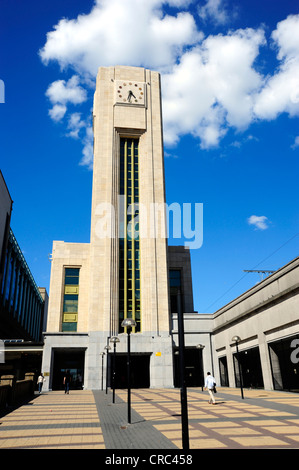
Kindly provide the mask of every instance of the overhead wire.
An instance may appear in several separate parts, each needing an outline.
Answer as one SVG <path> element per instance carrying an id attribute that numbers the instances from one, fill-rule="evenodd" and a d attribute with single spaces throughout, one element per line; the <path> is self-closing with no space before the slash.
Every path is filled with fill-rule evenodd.
<path id="1" fill-rule="evenodd" d="M 250 273 L 247 272 L 236 282 L 223 294 L 218 298 L 203 311 L 206 312 L 214 305 L 225 296 L 229 292 L 240 282 Z M 299 232 L 298 232 L 273 252 L 253 267 L 252 270 L 256 268 L 261 264 L 263 263 L 277 252 L 287 244 L 299 235 Z"/>

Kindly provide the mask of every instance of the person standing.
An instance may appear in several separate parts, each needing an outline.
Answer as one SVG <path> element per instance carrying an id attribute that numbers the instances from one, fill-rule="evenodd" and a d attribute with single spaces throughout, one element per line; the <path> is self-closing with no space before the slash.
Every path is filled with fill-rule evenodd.
<path id="1" fill-rule="evenodd" d="M 44 380 L 45 380 L 43 374 L 41 373 L 38 378 L 37 380 L 38 388 L 39 393 L 41 393 Z"/>
<path id="2" fill-rule="evenodd" d="M 69 394 L 70 385 L 71 381 L 71 375 L 69 371 L 70 370 L 67 370 L 65 375 L 64 378 L 63 383 L 65 387 L 65 393 L 68 394 Z"/>
<path id="3" fill-rule="evenodd" d="M 210 397 L 209 403 L 212 403 L 214 406 L 215 404 L 215 400 L 214 393 L 215 385 L 216 385 L 214 377 L 212 376 L 210 372 L 208 372 L 207 375 L 205 382 L 205 389 L 207 389 L 209 393 Z"/>

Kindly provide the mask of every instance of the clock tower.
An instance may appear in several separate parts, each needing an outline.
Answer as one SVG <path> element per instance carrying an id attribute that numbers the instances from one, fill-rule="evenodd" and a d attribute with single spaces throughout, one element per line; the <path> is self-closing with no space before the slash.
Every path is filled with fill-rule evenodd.
<path id="1" fill-rule="evenodd" d="M 172 384 L 172 353 L 171 346 L 167 254 L 164 174 L 160 79 L 159 73 L 141 68 L 119 66 L 115 67 L 100 68 L 98 72 L 93 111 L 94 153 L 90 256 L 90 281 L 89 330 L 98 331 L 105 337 L 126 333 L 121 322 L 127 318 L 135 319 L 135 325 L 132 330 L 131 344 L 136 353 L 149 355 L 152 380 L 158 387 Z"/>
<path id="2" fill-rule="evenodd" d="M 43 369 L 46 374 L 45 388 L 59 389 L 61 370 L 72 369 L 76 377 L 83 375 L 85 389 L 100 389 L 106 381 L 111 386 L 112 355 L 107 353 L 111 347 L 111 338 L 118 337 L 115 366 L 116 388 L 126 387 L 126 368 L 128 329 L 122 325 L 126 319 L 134 325 L 130 330 L 132 387 L 170 388 L 174 386 L 173 365 L 173 350 L 170 306 L 173 302 L 173 294 L 169 294 L 169 264 L 173 275 L 180 275 L 182 255 L 174 255 L 167 244 L 160 78 L 159 73 L 141 68 L 119 66 L 98 68 L 93 111 L 94 154 L 90 242 L 85 244 L 54 240 L 51 259 L 51 278 L 47 327 L 43 357 Z M 182 284 L 190 278 L 187 271 L 181 279 L 182 291 L 188 292 Z"/>

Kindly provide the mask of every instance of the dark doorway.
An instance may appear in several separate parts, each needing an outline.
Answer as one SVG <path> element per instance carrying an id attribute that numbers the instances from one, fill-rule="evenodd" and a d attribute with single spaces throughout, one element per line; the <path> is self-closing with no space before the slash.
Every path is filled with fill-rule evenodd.
<path id="1" fill-rule="evenodd" d="M 71 389 L 82 389 L 84 381 L 84 367 L 85 349 L 75 349 L 70 348 L 66 349 L 61 349 L 54 350 L 53 374 L 52 381 L 52 390 L 64 390 L 63 379 L 66 370 L 69 370 L 71 377 Z"/>
<path id="2" fill-rule="evenodd" d="M 269 344 L 269 348 L 273 383 L 274 390 L 285 390 L 299 393 L 299 366 L 298 355 L 299 335 L 296 335 L 289 338 L 279 340 Z"/>
<path id="3" fill-rule="evenodd" d="M 130 384 L 131 388 L 150 388 L 150 354 L 137 354 L 131 353 L 130 358 Z M 115 388 L 120 389 L 127 388 L 127 354 L 116 354 L 115 361 Z M 111 369 L 113 366 L 113 358 L 111 353 L 110 355 L 110 361 Z M 113 383 L 110 383 L 111 388 Z M 109 375 L 112 376 L 112 373 Z"/>
<path id="4" fill-rule="evenodd" d="M 202 387 L 204 384 L 203 366 L 202 355 L 202 350 L 193 347 L 191 348 L 186 347 L 184 351 L 185 367 L 185 381 L 187 387 Z M 174 351 L 174 387 L 181 387 L 180 381 L 179 360 L 179 350 L 176 348 Z"/>
<path id="5" fill-rule="evenodd" d="M 238 362 L 238 358 L 237 354 L 234 354 L 234 365 L 236 381 L 236 386 L 240 388 L 240 372 L 242 375 L 242 383 L 245 388 L 264 388 L 264 387 L 259 350 L 258 346 L 244 351 L 239 351 L 239 355 L 240 365 Z"/>
<path id="6" fill-rule="evenodd" d="M 224 356 L 219 358 L 219 364 L 220 378 L 220 382 L 221 386 L 223 386 L 228 387 L 229 385 L 228 375 L 227 358 L 228 357 Z"/>

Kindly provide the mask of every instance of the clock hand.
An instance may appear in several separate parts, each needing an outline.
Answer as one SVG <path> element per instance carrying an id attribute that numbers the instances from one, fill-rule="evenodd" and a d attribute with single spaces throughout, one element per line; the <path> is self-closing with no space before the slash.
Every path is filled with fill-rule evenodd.
<path id="1" fill-rule="evenodd" d="M 136 98 L 132 91 L 130 90 L 129 89 L 127 101 L 130 102 L 131 102 L 132 97 L 136 99 Z"/>

